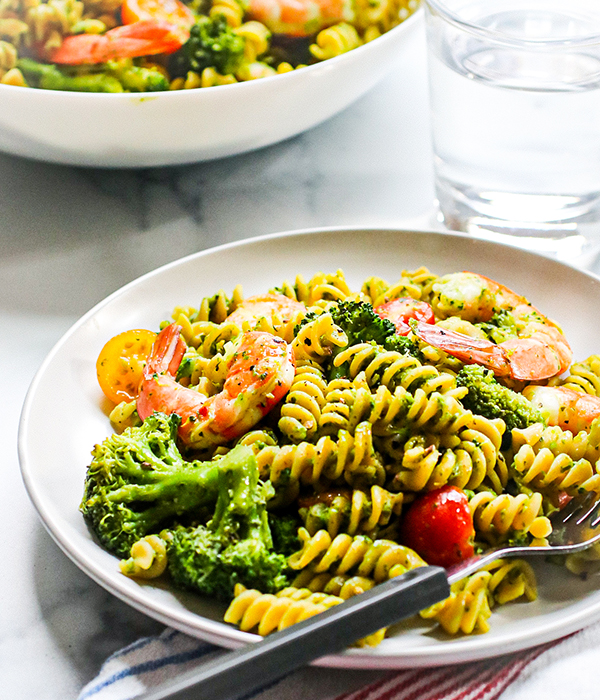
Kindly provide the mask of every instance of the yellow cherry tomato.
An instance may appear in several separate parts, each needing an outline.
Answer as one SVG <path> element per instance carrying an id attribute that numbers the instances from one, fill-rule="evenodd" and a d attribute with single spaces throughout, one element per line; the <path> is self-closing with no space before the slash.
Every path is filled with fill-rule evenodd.
<path id="1" fill-rule="evenodd" d="M 102 349 L 96 363 L 97 376 L 100 387 L 107 398 L 116 404 L 125 401 L 130 401 L 136 398 L 144 367 L 151 350 L 157 334 L 151 331 L 143 329 L 136 329 L 123 332 L 110 339 Z"/>

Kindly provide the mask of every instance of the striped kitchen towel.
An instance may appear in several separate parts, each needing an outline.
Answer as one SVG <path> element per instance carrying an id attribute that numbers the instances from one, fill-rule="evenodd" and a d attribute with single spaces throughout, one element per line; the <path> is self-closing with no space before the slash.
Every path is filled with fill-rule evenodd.
<path id="1" fill-rule="evenodd" d="M 302 669 L 271 685 L 246 695 L 244 700 L 357 700 L 497 700 L 534 700 L 551 697 L 564 698 L 577 696 L 579 700 L 596 699 L 599 693 L 596 671 L 600 666 L 600 625 L 596 624 L 569 637 L 524 651 L 486 660 L 457 665 L 396 671 L 354 671 L 316 667 Z M 181 673 L 228 652 L 168 628 L 161 635 L 142 639 L 113 654 L 103 665 L 98 676 L 84 687 L 77 700 L 129 700 Z"/>

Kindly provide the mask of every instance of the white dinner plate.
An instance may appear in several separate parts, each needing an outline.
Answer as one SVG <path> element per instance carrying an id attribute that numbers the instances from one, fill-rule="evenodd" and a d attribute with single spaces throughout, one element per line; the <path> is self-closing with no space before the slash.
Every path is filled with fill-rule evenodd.
<path id="1" fill-rule="evenodd" d="M 394 282 L 403 270 L 425 265 L 438 274 L 467 269 L 490 276 L 528 297 L 538 307 L 562 325 L 578 361 L 600 350 L 600 328 L 595 321 L 600 302 L 600 281 L 593 276 L 557 262 L 512 248 L 455 234 L 425 233 L 377 229 L 327 229 L 284 233 L 227 245 L 190 256 L 165 266 L 134 281 L 101 302 L 72 327 L 49 354 L 32 383 L 22 413 L 19 440 L 20 465 L 28 492 L 46 528 L 66 554 L 95 581 L 135 608 L 185 633 L 231 648 L 258 638 L 220 622 L 225 607 L 193 594 L 175 590 L 157 581 L 141 584 L 118 573 L 117 558 L 102 549 L 91 536 L 78 509 L 91 448 L 111 433 L 105 402 L 96 381 L 95 360 L 108 338 L 126 329 L 144 327 L 156 329 L 176 305 L 197 305 L 202 297 L 222 289 L 228 294 L 241 282 L 246 295 L 260 293 L 302 274 L 306 278 L 319 271 L 332 272 L 342 267 L 352 289 L 359 289 L 363 280 L 372 274 Z M 351 668 L 398 668 L 464 662 L 523 649 L 564 636 L 600 618 L 600 579 L 594 576 L 582 581 L 556 565 L 535 561 L 539 585 L 539 599 L 532 603 L 513 603 L 494 610 L 489 634 L 451 639 L 432 631 L 429 623 L 415 619 L 396 627 L 392 636 L 375 649 L 354 649 L 320 660 L 320 664 Z"/>

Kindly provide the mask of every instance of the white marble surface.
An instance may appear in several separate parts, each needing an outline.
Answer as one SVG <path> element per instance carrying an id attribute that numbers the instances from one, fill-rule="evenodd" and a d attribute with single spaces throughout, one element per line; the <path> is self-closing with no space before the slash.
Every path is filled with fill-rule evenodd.
<path id="1" fill-rule="evenodd" d="M 71 323 L 109 293 L 143 273 L 181 256 L 221 243 L 280 230 L 331 225 L 380 225 L 433 227 L 433 189 L 423 32 L 413 36 L 413 59 L 409 65 L 395 65 L 384 81 L 341 115 L 297 138 L 256 153 L 206 164 L 135 171 L 105 171 L 54 166 L 0 155 L 0 365 L 3 377 L 0 430 L 3 448 L 0 520 L 8 559 L 0 583 L 0 700 L 66 700 L 76 697 L 82 686 L 95 675 L 102 661 L 112 652 L 143 635 L 158 632 L 163 626 L 132 610 L 94 584 L 64 556 L 43 529 L 27 497 L 19 473 L 16 446 L 19 413 L 28 385 L 45 355 Z M 303 696 L 317 699 L 372 678 L 369 674 L 347 672 L 326 683 L 327 671 L 314 671 L 312 689 Z"/>

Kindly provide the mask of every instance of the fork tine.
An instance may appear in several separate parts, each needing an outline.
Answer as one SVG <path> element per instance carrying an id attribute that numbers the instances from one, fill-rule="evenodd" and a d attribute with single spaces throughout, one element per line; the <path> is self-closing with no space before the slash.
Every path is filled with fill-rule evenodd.
<path id="1" fill-rule="evenodd" d="M 598 498 L 597 494 L 589 492 L 584 496 L 583 500 L 581 500 L 574 498 L 560 511 L 560 522 L 565 524 L 579 513 L 583 508 L 588 509 L 590 502 L 592 503 L 592 509 L 595 505 Z"/>
<path id="2" fill-rule="evenodd" d="M 595 499 L 591 505 L 587 505 L 581 504 L 581 509 L 584 513 L 578 517 L 576 521 L 576 525 L 581 525 L 596 512 L 597 512 L 600 504 L 597 498 Z"/>

